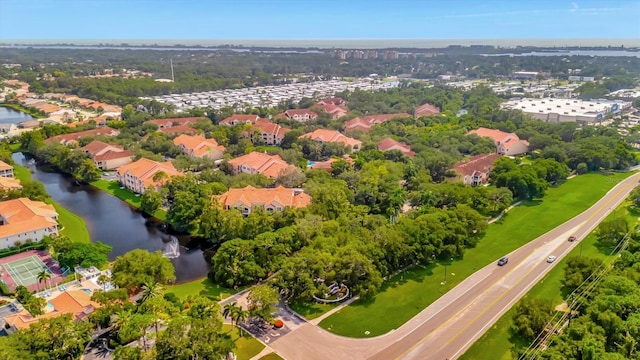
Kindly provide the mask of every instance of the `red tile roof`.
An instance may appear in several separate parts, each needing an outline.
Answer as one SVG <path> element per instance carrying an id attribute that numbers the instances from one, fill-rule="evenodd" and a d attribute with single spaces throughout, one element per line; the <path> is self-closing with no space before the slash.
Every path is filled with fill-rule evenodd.
<path id="1" fill-rule="evenodd" d="M 219 122 L 221 123 L 218 124 L 224 125 L 228 125 L 228 126 L 246 123 L 250 123 L 252 124 L 258 121 L 259 117 L 258 115 L 252 114 L 233 114 L 233 115 Z"/>
<path id="2" fill-rule="evenodd" d="M 120 133 L 118 130 L 108 127 L 104 127 L 91 130 L 82 131 L 78 132 L 60 135 L 54 136 L 44 141 L 48 143 L 57 141 L 65 145 L 72 142 L 77 142 L 81 137 L 96 136 L 102 135 L 111 136 L 116 136 Z"/>
<path id="3" fill-rule="evenodd" d="M 285 136 L 284 135 L 291 130 L 281 126 L 266 119 L 258 119 L 252 126 L 257 129 L 259 129 L 262 133 L 271 134 L 277 137 Z"/>
<path id="4" fill-rule="evenodd" d="M 332 142 L 341 143 L 351 148 L 360 147 L 362 143 L 361 141 L 346 136 L 337 131 L 333 130 L 325 129 L 318 129 L 314 131 L 300 136 L 300 138 L 308 138 L 323 143 L 328 142 Z"/>
<path id="5" fill-rule="evenodd" d="M 241 172 L 240 168 L 243 166 L 247 167 L 253 170 L 254 172 L 262 174 L 270 178 L 277 178 L 283 170 L 291 166 L 287 163 L 278 155 L 272 155 L 256 152 L 252 152 L 250 153 L 230 160 L 228 163 L 232 165 L 236 172 Z"/>
<path id="6" fill-rule="evenodd" d="M 266 207 L 270 205 L 274 207 L 286 207 L 299 208 L 308 206 L 311 202 L 311 197 L 307 194 L 303 192 L 279 186 L 275 188 L 258 189 L 251 186 L 247 186 L 240 189 L 230 189 L 225 193 L 217 197 L 221 203 L 225 208 L 234 207 L 246 207 L 251 208 L 255 206 L 262 206 Z"/>
<path id="7" fill-rule="evenodd" d="M 501 155 L 496 153 L 492 153 L 490 154 L 483 154 L 472 156 L 469 160 L 460 162 L 454 165 L 453 169 L 458 173 L 462 175 L 470 176 L 477 172 L 482 173 L 488 173 L 497 159 L 501 157 Z"/>
<path id="8" fill-rule="evenodd" d="M 171 118 L 155 119 L 146 121 L 145 123 L 154 124 L 161 128 L 164 127 L 170 127 L 182 125 L 186 125 L 194 123 L 198 121 L 208 119 L 205 117 L 187 117 L 185 118 Z"/>
<path id="9" fill-rule="evenodd" d="M 399 113 L 395 114 L 385 114 L 369 115 L 362 117 L 357 117 L 346 122 L 345 123 L 345 131 L 356 130 L 369 131 L 372 126 L 378 124 L 382 123 L 395 118 L 408 117 L 412 115 L 405 113 Z"/>
<path id="10" fill-rule="evenodd" d="M 385 138 L 379 142 L 377 146 L 379 151 L 399 150 L 405 155 L 409 157 L 414 157 L 416 152 L 411 151 L 411 148 L 406 144 L 402 142 L 399 142 L 391 138 Z"/>
<path id="11" fill-rule="evenodd" d="M 427 116 L 436 115 L 440 113 L 440 109 L 433 105 L 426 103 L 414 109 L 414 115 L 416 118 L 424 116 Z"/>

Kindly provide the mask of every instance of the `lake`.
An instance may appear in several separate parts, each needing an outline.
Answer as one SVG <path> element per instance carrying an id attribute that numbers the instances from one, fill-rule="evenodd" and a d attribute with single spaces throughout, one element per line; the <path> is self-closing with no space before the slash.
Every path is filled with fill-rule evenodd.
<path id="1" fill-rule="evenodd" d="M 13 109 L 0 106 L 0 123 L 10 123 L 17 124 L 25 121 L 34 120 L 35 118 L 25 113 Z"/>

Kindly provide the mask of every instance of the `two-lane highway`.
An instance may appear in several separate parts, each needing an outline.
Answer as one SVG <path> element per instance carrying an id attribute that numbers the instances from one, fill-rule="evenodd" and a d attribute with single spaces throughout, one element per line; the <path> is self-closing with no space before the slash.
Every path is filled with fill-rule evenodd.
<path id="1" fill-rule="evenodd" d="M 352 339 L 334 335 L 310 324 L 306 324 L 270 345 L 288 360 L 306 359 L 373 359 L 377 360 L 400 359 L 456 359 L 549 271 L 553 266 L 588 234 L 614 209 L 623 201 L 638 183 L 640 174 L 635 174 L 620 183 L 586 211 L 509 254 L 509 263 L 502 267 L 490 264 L 472 275 L 398 329 L 380 337 L 369 339 Z M 556 255 L 559 259 L 550 264 L 545 261 L 549 255 Z M 577 236 L 577 241 L 568 242 L 567 238 L 572 235 Z M 391 314 L 381 314 L 378 316 L 394 316 Z"/>

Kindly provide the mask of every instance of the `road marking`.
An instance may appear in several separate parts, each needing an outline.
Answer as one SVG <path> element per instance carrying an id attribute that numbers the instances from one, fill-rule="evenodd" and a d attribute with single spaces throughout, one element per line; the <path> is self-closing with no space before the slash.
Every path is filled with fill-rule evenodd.
<path id="1" fill-rule="evenodd" d="M 624 184 L 610 197 L 614 197 L 605 201 L 595 209 L 593 214 L 588 217 L 585 221 L 581 222 L 578 228 L 582 227 L 597 215 L 612 202 L 618 200 L 614 200 L 616 196 L 623 192 L 627 191 L 629 192 L 639 184 L 634 180 Z M 466 307 L 460 310 L 438 327 L 423 337 L 415 344 L 394 359 L 398 359 L 402 358 L 419 346 L 433 334 L 448 324 L 459 315 L 462 311 L 466 310 Z M 494 304 L 509 292 L 505 291 L 495 300 L 488 306 L 484 308 L 481 312 L 447 342 L 445 346 L 449 344 L 457 338 L 464 331 L 476 322 L 478 318 L 488 311 Z M 568 222 L 590 210 L 595 207 L 600 200 L 583 212 L 568 220 L 564 223 L 558 226 L 559 228 Z M 524 276 L 520 277 L 513 287 L 519 284 L 534 268 L 531 268 Z M 494 287 L 493 285 L 481 293 L 476 299 L 481 297 Z M 496 283 L 503 280 L 508 275 L 512 273 L 516 269 L 514 269 L 496 281 Z M 632 178 L 636 175 L 631 175 L 627 180 Z M 610 190 L 605 196 L 609 195 L 612 191 Z M 633 186 L 629 190 L 629 183 Z M 616 210 L 608 209 L 614 211 Z M 549 232 L 542 235 L 543 236 Z M 408 333 L 405 337 L 409 335 Z"/>

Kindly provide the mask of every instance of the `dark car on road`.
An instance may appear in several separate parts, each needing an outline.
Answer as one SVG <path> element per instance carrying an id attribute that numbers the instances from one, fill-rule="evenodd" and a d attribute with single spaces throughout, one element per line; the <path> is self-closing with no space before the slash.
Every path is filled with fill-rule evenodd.
<path id="1" fill-rule="evenodd" d="M 508 258 L 506 257 L 502 257 L 504 258 L 499 259 L 497 264 L 499 265 L 497 266 L 502 266 L 506 264 L 507 264 L 508 260 Z"/>
<path id="2" fill-rule="evenodd" d="M 576 240 L 576 237 L 574 236 L 570 236 L 568 239 L 569 242 L 572 242 Z"/>

